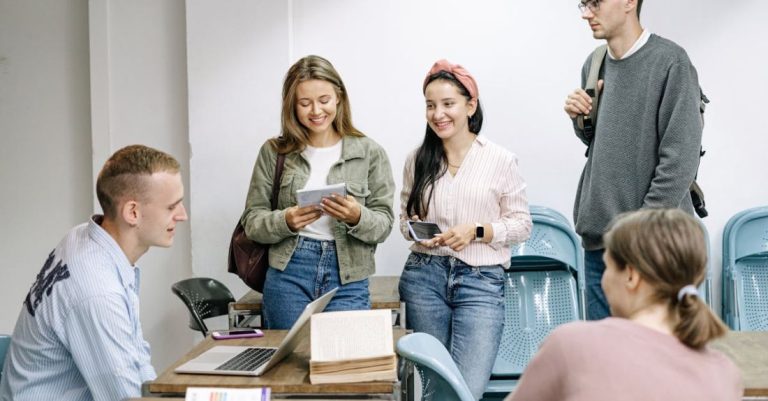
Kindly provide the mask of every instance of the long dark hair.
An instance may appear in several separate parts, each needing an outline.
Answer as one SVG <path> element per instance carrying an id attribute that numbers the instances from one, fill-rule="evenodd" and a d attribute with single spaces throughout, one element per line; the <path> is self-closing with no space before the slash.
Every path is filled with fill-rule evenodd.
<path id="1" fill-rule="evenodd" d="M 414 163 L 414 178 L 406 208 L 409 217 L 417 214 L 420 218 L 424 218 L 428 212 L 429 203 L 433 193 L 434 182 L 444 175 L 447 170 L 447 158 L 442 141 L 427 123 L 425 136 L 422 144 L 417 150 Z M 439 71 L 429 77 L 424 88 L 430 83 L 436 80 L 445 80 L 456 86 L 460 94 L 470 101 L 471 97 L 468 90 L 456 79 L 454 75 L 446 71 Z M 468 120 L 468 127 L 470 132 L 476 135 L 480 132 L 483 120 L 483 114 L 479 99 L 478 98 L 476 111 Z"/>

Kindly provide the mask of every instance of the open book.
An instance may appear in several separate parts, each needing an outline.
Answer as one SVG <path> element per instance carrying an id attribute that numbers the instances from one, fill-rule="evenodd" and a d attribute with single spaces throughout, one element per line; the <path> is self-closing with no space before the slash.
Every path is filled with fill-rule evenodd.
<path id="1" fill-rule="evenodd" d="M 375 310 L 328 312 L 313 315 L 311 319 L 311 345 L 310 380 L 311 384 L 326 383 L 345 383 L 371 381 L 397 381 L 397 362 L 393 347 L 392 315 L 390 310 L 379 309 Z"/>

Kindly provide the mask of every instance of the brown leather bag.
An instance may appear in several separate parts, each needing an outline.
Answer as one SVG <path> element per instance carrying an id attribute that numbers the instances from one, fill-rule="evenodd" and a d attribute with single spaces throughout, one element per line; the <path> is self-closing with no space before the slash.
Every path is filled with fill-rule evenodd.
<path id="1" fill-rule="evenodd" d="M 251 288 L 259 292 L 263 292 L 264 285 L 267 271 L 269 268 L 268 257 L 269 245 L 257 243 L 251 240 L 246 236 L 243 226 L 239 219 L 230 241 L 228 261 L 228 272 L 235 273 Z M 272 210 L 277 209 L 277 200 L 279 193 L 281 177 L 283 172 L 285 158 L 285 154 L 278 154 L 277 158 L 272 190 L 271 205 Z"/>

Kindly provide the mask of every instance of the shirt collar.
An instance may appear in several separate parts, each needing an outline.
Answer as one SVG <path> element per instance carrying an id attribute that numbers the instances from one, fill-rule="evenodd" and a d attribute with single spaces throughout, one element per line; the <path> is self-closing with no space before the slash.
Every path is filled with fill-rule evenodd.
<path id="1" fill-rule="evenodd" d="M 482 146 L 485 146 L 488 142 L 488 138 L 480 135 L 478 135 L 480 134 L 476 135 L 476 139 L 475 142 Z"/>
<path id="2" fill-rule="evenodd" d="M 138 267 L 131 265 L 127 257 L 112 236 L 99 225 L 103 220 L 103 215 L 93 215 L 88 222 L 88 229 L 89 237 L 97 244 L 109 253 L 115 263 L 116 268 L 124 287 L 132 290 L 138 293 L 139 279 L 140 276 Z"/>
<path id="3" fill-rule="evenodd" d="M 619 60 L 625 59 L 629 57 L 635 53 L 646 44 L 651 34 L 647 29 L 644 29 L 639 37 L 632 46 Z M 611 52 L 610 47 L 608 47 L 608 56 L 613 60 L 617 60 Z"/>

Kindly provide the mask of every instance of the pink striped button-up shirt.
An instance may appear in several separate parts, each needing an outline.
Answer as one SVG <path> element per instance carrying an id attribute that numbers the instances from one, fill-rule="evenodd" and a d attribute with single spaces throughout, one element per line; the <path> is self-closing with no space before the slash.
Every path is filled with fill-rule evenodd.
<path id="1" fill-rule="evenodd" d="M 458 253 L 447 246 L 428 248 L 415 243 L 410 247 L 411 251 L 441 256 L 453 256 L 472 266 L 500 265 L 509 266 L 510 245 L 528 240 L 532 224 L 525 190 L 526 184 L 519 173 L 515 154 L 479 135 L 465 157 L 455 176 L 447 172 L 434 183 L 433 197 L 429 202 L 428 215 L 419 217 L 423 221 L 436 223 L 443 231 L 460 224 L 492 224 L 493 236 L 491 243 L 474 241 Z M 414 161 L 416 150 L 408 156 L 404 167 L 401 200 L 400 231 L 407 240 L 412 240 L 406 222 L 409 218 L 406 208 L 414 180 Z"/>

